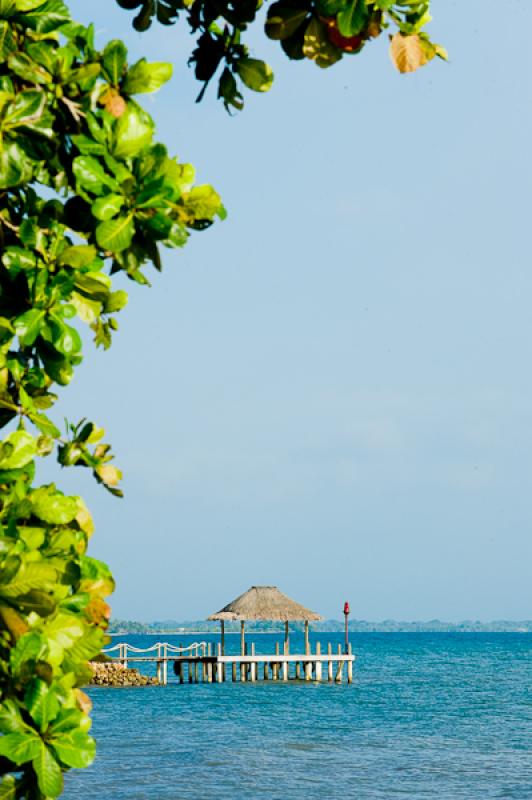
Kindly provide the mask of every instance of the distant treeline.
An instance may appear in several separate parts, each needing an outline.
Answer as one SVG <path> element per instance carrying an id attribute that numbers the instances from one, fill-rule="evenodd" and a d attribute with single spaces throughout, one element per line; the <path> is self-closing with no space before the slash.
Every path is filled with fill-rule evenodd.
<path id="1" fill-rule="evenodd" d="M 361 620 L 351 620 L 348 627 L 351 632 L 504 632 L 516 632 L 525 633 L 532 632 L 532 620 L 516 621 L 501 620 L 490 622 L 467 620 L 457 623 L 453 623 L 437 620 L 407 622 L 403 621 L 387 620 L 380 622 L 373 622 Z M 205 633 L 217 633 L 220 628 L 219 623 L 204 621 L 184 621 L 166 620 L 147 623 L 125 620 L 112 620 L 108 631 L 113 634 L 142 634 L 198 632 Z M 274 622 L 256 622 L 248 621 L 245 628 L 249 633 L 279 632 L 283 630 L 284 623 Z M 344 621 L 327 620 L 310 624 L 311 631 L 320 632 L 342 632 L 344 628 Z M 226 622 L 225 628 L 226 632 L 239 632 L 240 622 L 235 622 Z M 290 622 L 291 631 L 304 631 L 304 622 Z"/>

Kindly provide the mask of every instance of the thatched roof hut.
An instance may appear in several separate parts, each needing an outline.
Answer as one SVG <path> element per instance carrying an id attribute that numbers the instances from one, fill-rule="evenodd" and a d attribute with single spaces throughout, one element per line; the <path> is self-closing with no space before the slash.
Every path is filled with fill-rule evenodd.
<path id="1" fill-rule="evenodd" d="M 276 586 L 253 586 L 221 610 L 208 617 L 209 620 L 220 620 L 222 627 L 222 650 L 224 643 L 224 621 L 241 620 L 241 649 L 243 655 L 245 650 L 244 635 L 244 624 L 246 620 L 285 621 L 285 650 L 288 651 L 288 621 L 305 621 L 305 647 L 308 651 L 308 622 L 324 619 L 320 615 L 301 605 L 284 594 Z"/>
<path id="2" fill-rule="evenodd" d="M 252 620 L 307 621 L 322 620 L 320 615 L 304 607 L 284 594 L 276 586 L 253 586 L 218 612 L 209 616 L 209 620 L 227 621 L 232 620 Z"/>

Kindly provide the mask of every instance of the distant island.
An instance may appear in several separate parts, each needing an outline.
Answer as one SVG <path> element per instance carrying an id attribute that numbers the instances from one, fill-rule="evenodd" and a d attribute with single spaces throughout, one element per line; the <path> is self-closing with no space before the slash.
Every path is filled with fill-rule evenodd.
<path id="1" fill-rule="evenodd" d="M 532 633 L 532 620 L 515 621 L 501 620 L 486 622 L 467 620 L 455 623 L 436 620 L 425 621 L 405 621 L 385 620 L 381 622 L 374 622 L 362 620 L 350 620 L 349 625 L 349 632 L 371 633 L 446 632 L 469 633 L 473 632 L 486 633 L 494 632 L 509 633 Z M 110 622 L 109 633 L 116 635 L 135 634 L 219 633 L 219 623 L 202 620 L 198 621 L 182 621 L 168 620 L 145 623 L 134 621 L 114 619 Z M 251 633 L 275 633 L 283 631 L 283 622 L 246 622 L 246 630 Z M 311 623 L 310 630 L 317 632 L 343 632 L 345 622 L 337 620 L 326 620 L 321 622 Z M 226 622 L 226 633 L 237 633 L 240 629 L 240 622 Z M 303 623 L 293 622 L 290 629 L 294 631 L 305 629 Z"/>

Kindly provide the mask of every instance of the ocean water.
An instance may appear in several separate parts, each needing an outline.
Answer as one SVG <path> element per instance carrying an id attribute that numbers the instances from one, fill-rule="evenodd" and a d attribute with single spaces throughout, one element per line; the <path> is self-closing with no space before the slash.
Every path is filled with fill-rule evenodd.
<path id="1" fill-rule="evenodd" d="M 283 683 L 183 685 L 122 689 L 95 688 L 89 691 L 94 703 L 94 733 L 98 741 L 98 758 L 89 770 L 71 772 L 66 779 L 65 800 L 271 800 L 365 800 L 403 798 L 409 800 L 532 799 L 532 634 L 351 634 L 356 660 L 354 685 Z M 282 634 L 251 636 L 260 652 L 271 652 Z M 157 641 L 152 636 L 122 638 L 138 646 L 148 646 Z M 310 639 L 339 644 L 342 636 L 318 633 Z M 173 643 L 218 639 L 213 637 L 165 637 Z M 301 637 L 292 636 L 291 650 L 302 646 Z M 227 637 L 231 649 L 238 648 L 238 637 Z"/>

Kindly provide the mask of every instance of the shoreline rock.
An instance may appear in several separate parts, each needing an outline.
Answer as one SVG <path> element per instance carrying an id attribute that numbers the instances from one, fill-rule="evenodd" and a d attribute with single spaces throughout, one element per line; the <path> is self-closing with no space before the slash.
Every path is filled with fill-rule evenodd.
<path id="1" fill-rule="evenodd" d="M 121 664 L 116 662 L 89 662 L 93 675 L 90 686 L 124 687 L 160 685 L 157 679 L 143 675 L 136 669 L 132 668 L 127 668 Z"/>

